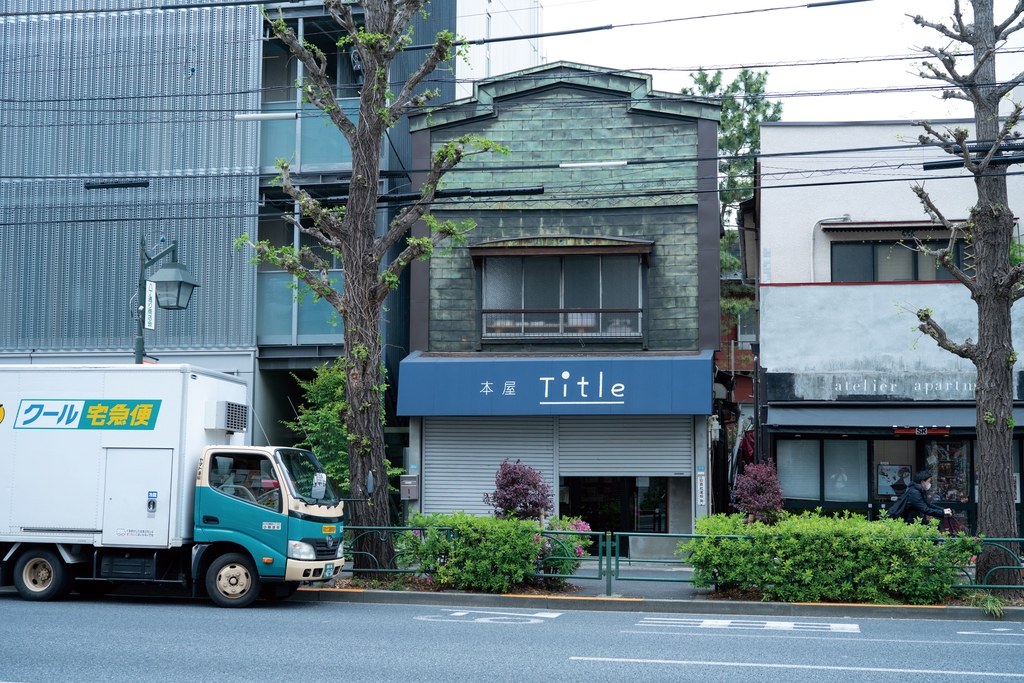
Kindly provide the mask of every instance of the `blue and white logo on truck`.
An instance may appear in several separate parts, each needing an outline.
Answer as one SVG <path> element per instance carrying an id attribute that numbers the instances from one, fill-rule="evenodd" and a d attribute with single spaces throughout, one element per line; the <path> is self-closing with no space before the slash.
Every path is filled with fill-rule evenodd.
<path id="1" fill-rule="evenodd" d="M 109 400 L 21 399 L 14 427 L 20 429 L 151 430 L 155 428 L 162 400 Z"/>

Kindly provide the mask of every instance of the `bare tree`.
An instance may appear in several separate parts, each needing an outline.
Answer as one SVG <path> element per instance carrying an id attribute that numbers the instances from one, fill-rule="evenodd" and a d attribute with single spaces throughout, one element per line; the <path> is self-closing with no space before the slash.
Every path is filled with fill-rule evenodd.
<path id="1" fill-rule="evenodd" d="M 995 51 L 1011 34 L 1023 28 L 1024 0 L 1019 1 L 1009 15 L 997 25 L 994 18 L 994 0 L 970 0 L 973 22 L 966 19 L 960 0 L 954 0 L 953 15 L 947 23 L 935 23 L 918 16 L 911 17 L 916 24 L 936 31 L 951 42 L 944 48 L 922 48 L 938 62 L 924 61 L 920 76 L 950 85 L 943 98 L 965 100 L 973 104 L 976 144 L 973 155 L 968 145 L 969 132 L 962 128 L 940 130 L 921 122 L 926 134 L 920 136 L 921 143 L 937 143 L 948 153 L 962 157 L 967 170 L 973 175 L 978 198 L 966 222 L 956 224 L 945 218 L 922 186 L 913 188 L 930 217 L 950 231 L 950 240 L 942 249 L 929 249 L 919 241 L 916 248 L 933 256 L 969 290 L 977 306 L 978 340 L 953 341 L 927 309 L 918 310 L 919 330 L 934 339 L 940 347 L 974 363 L 978 374 L 976 394 L 977 420 L 978 532 L 990 537 L 1008 538 L 1018 536 L 1012 468 L 1013 404 L 1013 369 L 1018 357 L 1012 346 L 1011 307 L 1023 295 L 1024 263 L 1012 267 L 1009 256 L 1015 218 L 1008 205 L 1005 166 L 999 163 L 999 147 L 1013 132 L 1023 109 L 1020 104 L 1000 123 L 999 102 L 1024 80 L 1024 72 L 1002 83 L 996 79 Z M 979 581 L 993 571 L 988 582 L 1003 585 L 1022 585 L 1021 571 L 995 568 L 1016 563 L 1016 545 L 1006 548 L 988 547 L 976 563 Z M 970 275 L 955 265 L 953 251 L 958 238 L 963 238 L 973 247 L 976 272 Z M 961 70 L 959 61 L 972 55 L 970 71 Z"/>
<path id="2" fill-rule="evenodd" d="M 439 93 L 435 90 L 419 89 L 425 78 L 460 49 L 452 32 L 440 32 L 423 62 L 394 93 L 389 84 L 390 64 L 413 41 L 409 24 L 430 0 L 361 0 L 363 24 L 358 24 L 351 10 L 355 0 L 325 0 L 326 9 L 344 32 L 339 45 L 356 51 L 364 66 L 365 80 L 360 91 L 358 116 L 355 122 L 340 107 L 328 75 L 328 59 L 320 49 L 297 36 L 283 19 L 268 17 L 275 36 L 284 42 L 305 67 L 305 76 L 298 84 L 305 100 L 322 109 L 341 132 L 352 150 L 352 172 L 345 207 L 327 207 L 292 182 L 288 161 L 278 160 L 280 188 L 298 203 L 306 222 L 285 215 L 284 219 L 303 233 L 316 239 L 328 253 L 341 260 L 343 271 L 342 287 L 336 287 L 329 274 L 331 264 L 310 248 L 277 247 L 245 237 L 241 241 L 255 249 L 254 261 L 269 261 L 289 272 L 336 309 L 344 325 L 344 358 L 347 409 L 342 416 L 348 435 L 349 464 L 353 493 L 358 495 L 369 471 L 379 482 L 368 504 L 355 504 L 352 517 L 356 525 L 387 526 L 390 522 L 382 422 L 386 380 L 382 366 L 381 308 L 389 292 L 397 286 L 400 273 L 413 259 L 428 260 L 435 246 L 447 239 L 461 242 L 474 223 L 437 222 L 427 212 L 443 175 L 468 156 L 488 151 L 508 151 L 478 136 L 467 136 L 446 144 L 434 152 L 421 197 L 398 213 L 382 236 L 375 235 L 382 140 L 385 134 L 410 109 L 424 105 Z M 384 534 L 366 534 L 357 550 L 372 554 L 384 568 L 394 556 L 391 538 Z M 423 238 L 405 237 L 420 218 L 426 220 L 431 234 Z M 404 238 L 406 246 L 395 259 L 384 262 L 389 250 Z M 376 564 L 366 555 L 356 554 L 356 568 L 371 568 Z"/>

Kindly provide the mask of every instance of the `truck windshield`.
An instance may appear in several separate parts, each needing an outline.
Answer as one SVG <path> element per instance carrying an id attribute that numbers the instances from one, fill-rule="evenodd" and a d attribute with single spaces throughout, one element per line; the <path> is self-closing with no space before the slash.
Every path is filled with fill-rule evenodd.
<path id="1" fill-rule="evenodd" d="M 296 449 L 278 449 L 277 453 L 284 470 L 292 495 L 303 500 L 306 504 L 320 504 L 328 506 L 333 506 L 339 503 L 340 499 L 329 480 L 327 479 L 323 497 L 317 499 L 313 497 L 314 481 L 316 474 L 323 474 L 323 470 L 313 454 L 308 451 Z"/>

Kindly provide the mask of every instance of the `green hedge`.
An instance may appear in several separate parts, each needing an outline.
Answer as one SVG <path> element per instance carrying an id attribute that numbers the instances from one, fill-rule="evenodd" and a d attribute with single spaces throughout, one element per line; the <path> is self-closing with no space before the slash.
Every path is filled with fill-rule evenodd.
<path id="1" fill-rule="evenodd" d="M 867 521 L 864 517 L 846 513 L 831 518 L 807 511 L 800 515 L 784 515 L 776 525 L 746 524 L 743 515 L 717 515 L 697 520 L 695 532 L 706 537 L 679 544 L 678 554 L 688 556 L 697 586 L 736 585 L 742 588 L 759 588 L 767 599 L 794 602 L 817 602 L 821 601 L 930 604 L 941 602 L 951 594 L 951 585 L 967 581 L 960 570 L 980 551 L 980 540 L 962 535 L 952 538 L 939 533 L 937 526 L 907 525 L 901 520 Z"/>
<path id="2" fill-rule="evenodd" d="M 504 593 L 523 580 L 526 574 L 536 571 L 540 540 L 537 522 L 533 520 L 499 519 L 487 516 L 478 517 L 462 512 L 455 512 L 450 515 L 413 515 L 407 526 L 426 528 L 419 532 L 408 532 L 398 542 L 401 564 L 405 567 L 418 567 L 418 573 L 426 576 L 446 587 Z"/>

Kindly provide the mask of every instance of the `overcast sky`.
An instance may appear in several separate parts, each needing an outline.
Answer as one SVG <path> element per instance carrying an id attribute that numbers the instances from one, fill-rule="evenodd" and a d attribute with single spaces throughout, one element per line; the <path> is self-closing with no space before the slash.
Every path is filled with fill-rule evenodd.
<path id="1" fill-rule="evenodd" d="M 918 27 L 905 15 L 918 13 L 934 21 L 944 21 L 952 11 L 953 0 L 875 0 L 868 2 L 817 8 L 799 8 L 736 16 L 675 22 L 545 39 L 543 49 L 549 61 L 565 60 L 652 73 L 655 89 L 675 92 L 691 83 L 686 69 L 699 66 L 751 65 L 796 60 L 907 55 L 924 45 L 943 46 L 947 41 L 931 30 Z M 623 24 L 798 4 L 792 0 L 629 0 L 543 0 L 543 31 L 556 31 L 609 24 Z M 781 98 L 784 103 L 783 121 L 901 120 L 946 118 L 972 115 L 966 103 L 941 100 L 937 92 L 915 92 Z M 935 85 L 916 76 L 909 60 L 870 63 L 769 68 L 768 91 L 774 93 L 884 87 Z M 1005 79 L 1024 69 L 1024 55 L 999 55 L 997 63 L 998 76 Z M 1010 11 L 1016 0 L 996 0 L 997 22 Z M 1024 47 L 1024 29 L 1010 37 L 1008 48 Z"/>

